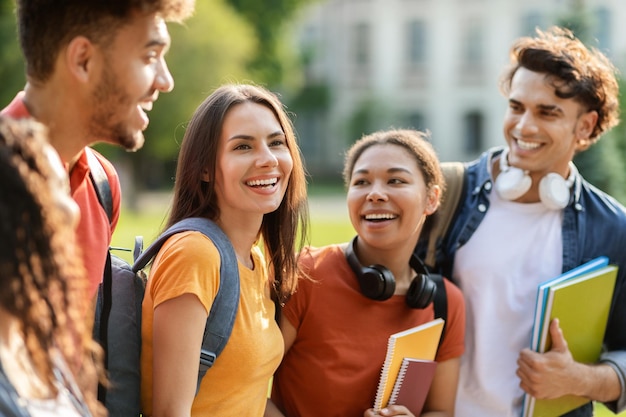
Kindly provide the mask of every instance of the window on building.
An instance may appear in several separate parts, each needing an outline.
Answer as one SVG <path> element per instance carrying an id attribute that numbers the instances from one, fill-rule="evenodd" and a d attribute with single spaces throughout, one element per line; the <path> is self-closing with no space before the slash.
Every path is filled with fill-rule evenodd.
<path id="1" fill-rule="evenodd" d="M 485 25 L 477 18 L 471 18 L 466 20 L 460 30 L 459 48 L 459 67 L 458 72 L 460 85 L 465 86 L 478 86 L 482 85 L 486 82 L 485 59 Z"/>
<path id="2" fill-rule="evenodd" d="M 522 35 L 527 36 L 532 36 L 536 35 L 536 28 L 543 29 L 543 20 L 542 15 L 538 12 L 528 12 L 522 19 Z"/>
<path id="3" fill-rule="evenodd" d="M 476 153 L 483 150 L 484 140 L 484 117 L 480 111 L 469 111 L 464 118 L 464 147 L 466 152 L 472 153 Z"/>
<path id="4" fill-rule="evenodd" d="M 358 65 L 368 65 L 370 61 L 370 52 L 371 36 L 369 23 L 361 22 L 355 25 L 353 31 L 353 40 L 354 62 Z"/>
<path id="5" fill-rule="evenodd" d="M 421 130 L 425 130 L 425 120 L 423 114 L 419 113 L 415 112 L 417 113 L 410 113 L 407 117 L 406 119 L 407 127 L 411 129 Z"/>
<path id="6" fill-rule="evenodd" d="M 604 7 L 598 7 L 594 13 L 595 18 L 594 21 L 594 38 L 597 39 L 597 48 L 608 54 L 612 50 L 611 45 L 611 36 L 610 36 L 612 28 L 611 23 L 611 14 L 608 8 Z"/>
<path id="7" fill-rule="evenodd" d="M 420 20 L 413 20 L 407 23 L 407 53 L 408 63 L 411 65 L 419 65 L 424 63 L 426 59 L 426 25 L 424 21 Z"/>
<path id="8" fill-rule="evenodd" d="M 478 20 L 473 20 L 468 22 L 463 32 L 462 45 L 462 57 L 464 66 L 468 66 L 474 68 L 481 65 L 484 57 L 483 50 L 484 46 L 483 25 Z"/>

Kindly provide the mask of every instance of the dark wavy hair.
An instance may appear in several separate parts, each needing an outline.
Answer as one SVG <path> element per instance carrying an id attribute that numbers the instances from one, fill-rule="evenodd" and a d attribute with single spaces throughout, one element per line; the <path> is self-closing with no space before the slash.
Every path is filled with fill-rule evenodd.
<path id="1" fill-rule="evenodd" d="M 616 75 L 617 70 L 607 57 L 595 48 L 588 48 L 567 29 L 557 27 L 553 27 L 545 32 L 537 29 L 537 37 L 522 37 L 513 44 L 510 50 L 510 64 L 503 75 L 500 84 L 500 88 L 504 95 L 508 95 L 513 77 L 519 68 L 523 67 L 531 71 L 547 74 L 557 96 L 565 99 L 572 98 L 584 106 L 587 111 L 596 111 L 598 115 L 597 123 L 590 137 L 592 143 L 598 141 L 601 135 L 619 123 L 619 91 Z"/>
<path id="2" fill-rule="evenodd" d="M 103 45 L 112 40 L 118 29 L 129 21 L 135 12 L 144 14 L 157 13 L 167 21 L 181 21 L 193 14 L 196 0 L 17 0 L 17 12 L 18 34 L 21 47 L 26 63 L 26 73 L 38 81 L 46 81 L 53 72 L 55 62 L 61 50 L 75 37 L 84 36 L 94 43 Z"/>
<path id="3" fill-rule="evenodd" d="M 182 219 L 190 217 L 205 217 L 215 221 L 220 217 L 214 182 L 202 182 L 203 173 L 208 169 L 209 178 L 215 178 L 218 146 L 225 117 L 234 106 L 247 102 L 257 103 L 271 110 L 282 127 L 293 162 L 293 167 L 285 196 L 277 210 L 264 215 L 260 232 L 269 264 L 274 290 L 273 299 L 283 302 L 294 292 L 297 285 L 297 252 L 303 245 L 307 238 L 308 229 L 308 214 L 306 173 L 292 124 L 283 105 L 274 94 L 262 87 L 248 84 L 229 84 L 220 87 L 204 100 L 194 113 L 185 133 L 178 158 L 172 207 L 167 224 L 168 227 Z"/>
<path id="4" fill-rule="evenodd" d="M 75 229 L 67 223 L 67 216 L 57 203 L 53 193 L 68 191 L 52 188 L 50 181 L 53 174 L 46 151 L 47 143 L 43 126 L 31 120 L 17 121 L 0 116 L 0 228 L 0 306 L 19 320 L 27 352 L 38 375 L 53 393 L 58 393 L 54 374 L 55 352 L 60 352 L 71 369 L 94 416 L 105 415 L 104 407 L 98 403 L 95 392 L 98 376 L 102 374 L 102 351 L 92 338 L 83 314 L 90 310 L 86 289 L 86 275 L 75 243 Z"/>

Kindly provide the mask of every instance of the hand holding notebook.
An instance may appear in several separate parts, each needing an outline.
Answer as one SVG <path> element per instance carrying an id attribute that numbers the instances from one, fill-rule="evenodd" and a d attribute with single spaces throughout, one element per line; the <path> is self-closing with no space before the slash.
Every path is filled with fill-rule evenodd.
<path id="1" fill-rule="evenodd" d="M 442 331 L 444 320 L 439 318 L 426 323 L 389 336 L 386 358 L 382 368 L 381 375 L 374 404 L 374 409 L 378 411 L 388 405 L 393 389 L 394 384 L 400 372 L 401 366 L 404 358 L 410 358 L 434 361 Z"/>

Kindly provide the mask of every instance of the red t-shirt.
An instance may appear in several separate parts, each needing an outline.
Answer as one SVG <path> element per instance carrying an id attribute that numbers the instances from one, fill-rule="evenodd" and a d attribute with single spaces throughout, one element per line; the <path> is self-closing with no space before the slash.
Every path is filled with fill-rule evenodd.
<path id="1" fill-rule="evenodd" d="M 102 280 L 107 252 L 119 217 L 121 202 L 121 189 L 118 176 L 112 164 L 99 153 L 93 151 L 100 161 L 107 175 L 112 193 L 113 211 L 112 222 L 110 223 L 106 213 L 100 204 L 92 182 L 89 176 L 89 168 L 85 152 L 82 152 L 69 174 L 71 194 L 80 209 L 80 220 L 77 230 L 77 244 L 83 255 L 83 259 L 89 280 L 89 298 L 93 297 L 97 291 L 98 285 Z M 20 92 L 6 108 L 1 111 L 0 115 L 5 115 L 16 119 L 31 117 L 23 102 L 24 93 Z M 67 161 L 63 161 L 67 165 Z"/>
<path id="2" fill-rule="evenodd" d="M 388 339 L 390 335 L 424 323 L 435 318 L 432 304 L 425 309 L 412 309 L 407 306 L 403 295 L 393 296 L 384 302 L 367 299 L 360 291 L 357 279 L 346 261 L 342 247 L 338 244 L 321 248 L 313 248 L 302 256 L 300 261 L 313 280 L 301 280 L 297 291 L 283 308 L 283 315 L 297 330 L 296 339 L 284 358 L 274 378 L 272 398 L 278 407 L 285 410 L 288 416 L 324 416 L 361 417 L 364 411 L 373 406 L 382 366 L 385 359 Z M 446 280 L 448 314 L 444 340 L 435 359 L 440 362 L 461 356 L 464 350 L 465 314 L 463 297 L 459 289 Z"/>

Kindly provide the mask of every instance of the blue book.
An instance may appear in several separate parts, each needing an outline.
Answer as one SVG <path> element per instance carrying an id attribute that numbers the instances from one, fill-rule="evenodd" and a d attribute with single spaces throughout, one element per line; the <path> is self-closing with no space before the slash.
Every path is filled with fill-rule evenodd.
<path id="1" fill-rule="evenodd" d="M 543 331 L 543 320 L 549 292 L 549 288 L 557 284 L 604 267 L 608 265 L 609 259 L 603 255 L 590 261 L 547 281 L 541 283 L 538 287 L 535 310 L 533 329 L 531 340 L 531 350 L 540 352 L 540 337 Z"/>
<path id="2" fill-rule="evenodd" d="M 609 260 L 606 256 L 600 256 L 590 261 L 547 281 L 543 282 L 538 286 L 530 349 L 539 353 L 544 351 L 541 346 L 541 342 L 542 336 L 545 332 L 544 327 L 546 309 L 551 288 L 565 282 L 582 276 L 591 272 L 599 270 L 608 266 Z M 527 416 L 532 414 L 530 410 L 534 407 L 534 399 L 525 394 L 523 399 L 522 416 Z"/>

